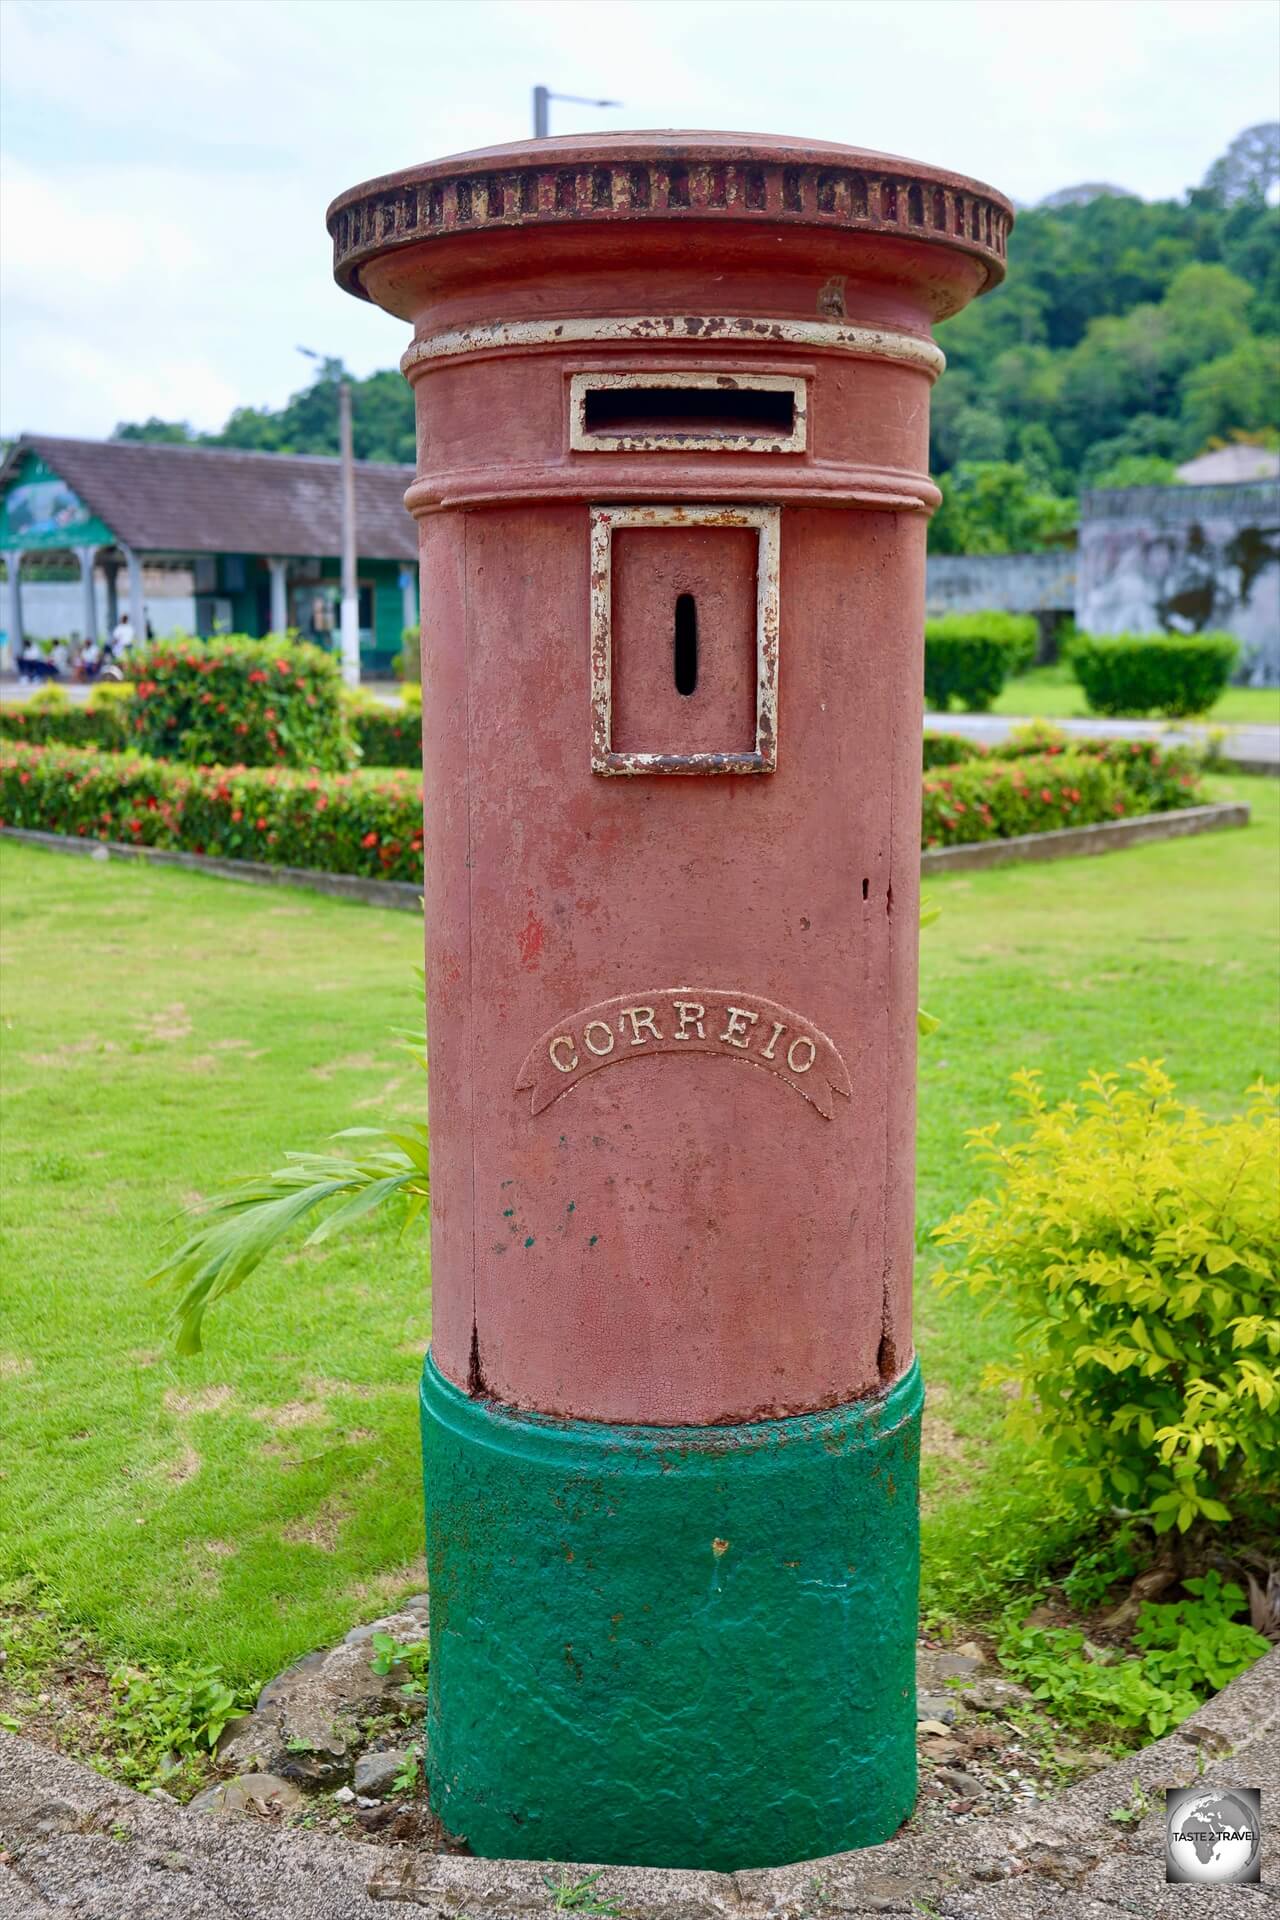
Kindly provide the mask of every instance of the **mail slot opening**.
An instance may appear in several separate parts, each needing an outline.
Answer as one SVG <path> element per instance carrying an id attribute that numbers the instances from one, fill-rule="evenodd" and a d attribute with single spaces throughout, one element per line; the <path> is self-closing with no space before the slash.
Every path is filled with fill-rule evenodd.
<path id="1" fill-rule="evenodd" d="M 795 391 L 734 387 L 700 388 L 655 386 L 587 388 L 584 396 L 583 425 L 589 435 L 628 437 L 652 434 L 696 440 L 713 440 L 737 437 L 790 437 L 795 430 Z"/>
<path id="2" fill-rule="evenodd" d="M 695 596 L 686 592 L 678 594 L 675 605 L 674 638 L 674 676 L 676 691 L 683 696 L 690 696 L 696 691 L 698 663 L 697 611 Z"/>

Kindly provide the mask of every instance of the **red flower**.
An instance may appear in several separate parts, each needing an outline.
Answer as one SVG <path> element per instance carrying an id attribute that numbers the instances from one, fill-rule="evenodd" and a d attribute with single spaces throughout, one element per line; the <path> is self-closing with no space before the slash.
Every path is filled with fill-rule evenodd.
<path id="1" fill-rule="evenodd" d="M 253 669 L 248 676 L 248 680 L 250 684 L 257 684 L 264 683 L 268 677 L 265 671 L 261 669 Z"/>
<path id="2" fill-rule="evenodd" d="M 239 808 L 232 809 L 231 817 L 232 823 L 239 823 L 243 817 L 243 810 Z"/>
<path id="3" fill-rule="evenodd" d="M 1053 797 L 1051 791 L 1047 788 L 1041 789 L 1040 798 L 1046 804 L 1051 804 Z"/>
<path id="4" fill-rule="evenodd" d="M 368 848 L 375 846 L 378 841 L 378 832 L 370 830 L 362 839 L 361 844 L 363 847 Z"/>

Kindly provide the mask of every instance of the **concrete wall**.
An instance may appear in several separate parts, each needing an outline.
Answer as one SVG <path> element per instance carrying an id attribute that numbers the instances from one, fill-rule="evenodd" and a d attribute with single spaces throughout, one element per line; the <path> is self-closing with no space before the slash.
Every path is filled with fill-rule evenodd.
<path id="1" fill-rule="evenodd" d="M 1076 555 L 1072 548 L 1044 553 L 988 555 L 929 555 L 927 566 L 926 610 L 929 615 L 997 609 L 1019 613 L 1072 614 L 1075 605 Z"/>
<path id="2" fill-rule="evenodd" d="M 23 627 L 27 636 L 37 639 L 66 637 L 84 632 L 83 588 L 79 581 L 47 582 L 24 580 L 22 586 Z M 149 586 L 144 572 L 144 602 L 156 635 L 195 631 L 195 604 L 192 594 L 163 593 Z M 108 635 L 106 583 L 98 576 L 95 580 L 98 633 L 100 640 Z M 127 581 L 122 575 L 118 585 L 118 604 L 122 610 L 128 607 Z"/>
<path id="3" fill-rule="evenodd" d="M 1081 501 L 1076 618 L 1083 630 L 1101 633 L 1226 629 L 1242 640 L 1242 661 L 1236 680 L 1258 686 L 1280 686 L 1280 488 L 1270 481 L 1220 486 L 1174 486 L 1085 493 Z"/>

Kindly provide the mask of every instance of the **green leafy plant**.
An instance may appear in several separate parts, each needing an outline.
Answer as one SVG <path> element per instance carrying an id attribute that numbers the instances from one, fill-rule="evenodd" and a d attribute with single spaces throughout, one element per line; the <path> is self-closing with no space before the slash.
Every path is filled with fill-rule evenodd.
<path id="1" fill-rule="evenodd" d="M 600 1898 L 596 1890 L 605 1870 L 599 1869 L 577 1882 L 562 1880 L 556 1882 L 547 1877 L 545 1883 L 553 1895 L 552 1905 L 555 1911 L 569 1911 L 608 1917 L 608 1920 L 618 1920 L 621 1910 L 617 1902 Z"/>
<path id="2" fill-rule="evenodd" d="M 400 1643 L 392 1635 L 379 1631 L 372 1636 L 373 1657 L 371 1662 L 372 1672 L 383 1677 L 398 1668 L 403 1676 L 402 1693 L 411 1700 L 425 1698 L 430 1660 L 429 1640 L 425 1639 L 410 1643 Z"/>
<path id="3" fill-rule="evenodd" d="M 402 1762 L 393 1778 L 392 1785 L 393 1792 L 406 1793 L 416 1792 L 422 1783 L 421 1746 L 415 1744 L 407 1748 Z"/>
<path id="4" fill-rule="evenodd" d="M 348 725 L 365 767 L 422 767 L 422 713 L 420 684 L 405 684 L 402 701 L 393 705 L 364 694 L 349 692 L 344 696 L 344 707 Z"/>
<path id="5" fill-rule="evenodd" d="M 103 683 L 93 688 L 86 702 L 73 701 L 62 687 L 50 684 L 23 702 L 0 706 L 0 737 L 24 740 L 36 744 L 63 744 L 121 752 L 130 745 L 132 688 L 122 683 Z"/>
<path id="6" fill-rule="evenodd" d="M 1125 1522 L 1106 1540 L 1077 1554 L 1061 1583 L 1064 1596 L 1075 1613 L 1087 1614 L 1102 1604 L 1111 1589 L 1123 1580 L 1131 1580 L 1140 1571 L 1141 1561 L 1137 1523 Z"/>
<path id="7" fill-rule="evenodd" d="M 1182 1583 L 1188 1598 L 1157 1605 L 1146 1602 L 1140 1610 L 1133 1638 L 1143 1653 L 1143 1667 L 1150 1678 L 1172 1687 L 1183 1686 L 1199 1694 L 1218 1691 L 1270 1649 L 1268 1640 L 1235 1617 L 1247 1606 L 1241 1587 L 1224 1579 L 1213 1569 L 1204 1576 L 1188 1578 Z"/>
<path id="8" fill-rule="evenodd" d="M 337 659 L 314 646 L 275 636 L 262 640 L 237 635 L 203 640 L 177 636 L 129 653 L 126 672 L 136 695 L 130 709 L 134 746 L 151 756 L 197 765 L 310 767 L 335 772 L 351 763 L 351 748 L 344 726 L 341 677 Z"/>
<path id="9" fill-rule="evenodd" d="M 389 770 L 380 775 L 304 773 L 296 770 L 185 766 L 153 758 L 0 741 L 0 818 L 7 825 L 140 846 L 177 849 L 226 858 L 421 883 L 423 837 L 421 781 L 409 773 Z"/>
<path id="10" fill-rule="evenodd" d="M 1131 1797 L 1126 1805 L 1114 1808 L 1110 1812 L 1108 1817 L 1114 1822 L 1122 1825 L 1139 1824 L 1150 1810 L 1150 1804 L 1139 1780 L 1135 1775 L 1132 1785 Z"/>
<path id="11" fill-rule="evenodd" d="M 1127 1657 L 1090 1644 L 1081 1630 L 1018 1626 L 1007 1622 L 998 1646 L 1002 1666 L 1065 1721 L 1102 1722 L 1119 1729 L 1161 1736 L 1270 1649 L 1267 1640 L 1233 1617 L 1245 1602 L 1242 1591 L 1212 1575 L 1185 1583 L 1190 1598 L 1170 1604 L 1143 1603 L 1134 1637 L 1140 1651 Z"/>
<path id="12" fill-rule="evenodd" d="M 953 765 L 974 759 L 987 758 L 987 750 L 979 743 L 970 740 L 962 735 L 935 730 L 925 732 L 923 739 L 923 767 L 926 772 L 935 767 Z"/>
<path id="13" fill-rule="evenodd" d="M 366 1128 L 345 1129 L 333 1140 L 365 1142 L 359 1153 L 286 1153 L 286 1164 L 264 1178 L 251 1178 L 189 1210 L 199 1222 L 175 1252 L 150 1276 L 151 1284 L 166 1283 L 181 1293 L 176 1310 L 178 1353 L 191 1354 L 201 1351 L 203 1318 L 211 1305 L 243 1284 L 265 1257 L 310 1215 L 341 1197 L 342 1204 L 327 1212 L 312 1229 L 304 1244 L 317 1245 L 368 1216 L 376 1207 L 393 1200 L 404 1203 L 403 1231 L 407 1231 L 424 1211 L 429 1197 L 429 1131 L 425 1123 L 408 1123 L 395 1131 Z"/>
<path id="14" fill-rule="evenodd" d="M 998 1122 L 970 1134 L 971 1148 L 998 1181 L 996 1193 L 977 1198 L 934 1232 L 943 1245 L 960 1250 L 963 1264 L 939 1283 L 1011 1304 L 1016 1330 L 1013 1361 L 989 1374 L 1021 1383 L 1008 1417 L 1090 1501 L 1148 1515 L 1156 1532 L 1206 1530 L 1231 1520 L 1235 1494 L 1275 1483 L 1280 1474 L 1280 1190 L 1275 1179 L 1280 1143 L 1276 1089 L 1254 1085 L 1245 1114 L 1219 1122 L 1181 1100 L 1158 1062 L 1133 1062 L 1128 1085 L 1115 1074 L 1094 1073 L 1082 1084 L 1081 1099 L 1048 1106 L 1034 1071 L 1014 1076 L 1014 1093 L 1023 1115 L 1023 1137 L 1005 1142 Z"/>
<path id="15" fill-rule="evenodd" d="M 1176 718 L 1208 711 L 1225 690 L 1240 652 L 1238 640 L 1228 633 L 1204 632 L 1192 635 L 1160 634 L 1077 635 L 1068 658 L 1091 711 L 1113 715 L 1142 715 L 1155 712 Z"/>
<path id="16" fill-rule="evenodd" d="M 167 1670 L 121 1667 L 109 1677 L 110 1710 L 104 1727 L 113 1744 L 115 1769 L 131 1784 L 149 1788 L 174 1773 L 176 1763 L 211 1753 L 228 1721 L 251 1705 L 256 1689 L 230 1686 L 215 1665 L 183 1663 Z"/>
<path id="17" fill-rule="evenodd" d="M 1077 754 L 1006 760 L 973 761 L 924 775 L 921 837 L 926 848 L 992 840 L 1068 827 L 1089 825 L 1142 810 L 1128 797 L 1122 778 L 1099 758 Z"/>
<path id="18" fill-rule="evenodd" d="M 984 711 L 991 706 L 1010 676 L 1029 664 L 1034 656 L 1036 629 L 1033 617 L 994 611 L 974 614 L 950 614 L 926 621 L 924 681 L 927 704 L 937 712 L 946 712 L 954 699 L 968 711 Z"/>

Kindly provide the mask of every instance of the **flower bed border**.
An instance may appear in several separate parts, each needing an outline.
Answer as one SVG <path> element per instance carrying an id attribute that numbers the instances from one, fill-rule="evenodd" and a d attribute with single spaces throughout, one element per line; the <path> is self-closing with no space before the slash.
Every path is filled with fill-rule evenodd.
<path id="1" fill-rule="evenodd" d="M 1245 803 L 1216 803 L 1159 813 L 1135 816 L 1086 826 L 923 850 L 920 868 L 924 876 L 1107 853 L 1144 843 L 1248 826 L 1252 813 Z M 356 903 L 414 912 L 422 911 L 422 888 L 417 884 L 207 856 L 171 849 L 159 849 L 4 826 L 0 837 L 50 850 L 93 858 L 113 857 L 170 866 L 246 884 L 297 887 Z"/>

